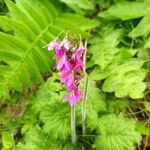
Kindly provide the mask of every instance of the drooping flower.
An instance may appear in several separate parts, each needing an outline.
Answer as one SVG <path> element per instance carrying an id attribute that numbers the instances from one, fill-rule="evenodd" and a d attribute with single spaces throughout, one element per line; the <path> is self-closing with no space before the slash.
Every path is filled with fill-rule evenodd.
<path id="1" fill-rule="evenodd" d="M 67 94 L 65 98 L 64 97 L 64 101 L 69 101 L 70 105 L 73 106 L 76 102 L 80 101 L 80 100 L 82 96 L 81 90 L 80 92 L 77 88 L 76 90 L 74 90 L 71 94 L 71 92 Z"/>
<path id="2" fill-rule="evenodd" d="M 62 46 L 67 50 L 69 50 L 70 46 L 70 44 L 67 38 L 64 38 L 60 45 Z"/>
<path id="3" fill-rule="evenodd" d="M 64 55 L 58 62 L 56 66 L 58 67 L 56 67 L 57 69 L 57 70 L 61 71 L 65 69 L 68 71 L 71 71 L 71 67 L 72 67 L 68 60 L 67 59 L 66 55 Z"/>
<path id="4" fill-rule="evenodd" d="M 74 84 L 74 76 L 73 75 L 69 75 L 66 79 L 64 84 L 66 84 L 64 85 L 68 87 L 68 88 L 72 85 Z"/>
<path id="5" fill-rule="evenodd" d="M 55 40 L 51 42 L 50 42 L 48 46 L 48 50 L 50 51 L 54 49 L 57 49 L 58 48 L 60 44 Z"/>
<path id="6" fill-rule="evenodd" d="M 76 51 L 76 58 L 78 59 L 82 57 L 85 51 L 85 48 L 84 48 L 82 43 L 80 43 L 80 45 L 78 49 Z"/>
<path id="7" fill-rule="evenodd" d="M 54 50 L 55 52 L 53 59 L 57 59 L 58 60 L 55 68 L 57 69 L 60 75 L 60 80 L 64 85 L 67 89 L 67 94 L 64 99 L 64 101 L 69 101 L 70 105 L 73 106 L 76 102 L 80 101 L 80 100 L 82 96 L 82 92 L 79 90 L 79 86 L 80 80 L 82 78 L 81 74 L 83 74 L 83 69 L 84 65 L 83 61 L 83 57 L 85 49 L 82 42 L 80 40 L 80 43 L 77 49 L 73 46 L 71 45 L 76 45 L 75 43 L 71 44 L 71 42 L 66 37 L 60 42 L 56 41 L 58 40 L 54 40 L 48 45 L 48 49 L 49 51 Z M 78 77 L 79 76 L 81 77 Z"/>
<path id="8" fill-rule="evenodd" d="M 58 58 L 62 58 L 65 54 L 65 50 L 61 48 L 62 49 L 57 49 L 55 50 L 55 54 L 53 58 L 53 59 Z"/>

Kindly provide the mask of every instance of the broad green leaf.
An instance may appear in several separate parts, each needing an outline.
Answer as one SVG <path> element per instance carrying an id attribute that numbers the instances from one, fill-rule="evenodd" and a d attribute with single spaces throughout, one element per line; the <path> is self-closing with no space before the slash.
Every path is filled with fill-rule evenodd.
<path id="1" fill-rule="evenodd" d="M 3 131 L 2 134 L 2 142 L 4 150 L 13 150 L 15 145 L 15 140 L 14 142 L 13 134 L 9 132 Z"/>
<path id="2" fill-rule="evenodd" d="M 107 11 L 101 12 L 99 14 L 100 17 L 103 17 L 107 19 L 107 18 L 110 19 L 115 19 L 113 18 L 118 19 L 127 20 L 141 17 L 145 15 L 148 11 L 149 9 L 145 7 L 144 3 L 136 2 L 123 2 L 121 3 L 117 3 L 117 4 L 110 7 Z"/>
<path id="3" fill-rule="evenodd" d="M 102 87 L 105 92 L 115 92 L 115 96 L 118 97 L 124 97 L 129 96 L 134 99 L 142 98 L 144 96 L 143 93 L 146 87 L 146 85 L 143 81 L 146 75 L 146 71 L 144 69 L 140 69 L 143 63 L 137 60 L 135 61 L 130 61 L 117 67 L 113 70 L 111 71 L 111 75 L 106 79 Z"/>
<path id="4" fill-rule="evenodd" d="M 150 15 L 149 14 L 145 16 L 140 22 L 137 26 L 137 27 L 134 28 L 129 34 L 129 36 L 133 37 L 144 36 L 146 37 L 149 33 L 150 31 Z"/>
<path id="5" fill-rule="evenodd" d="M 37 94 L 37 95 L 35 98 L 35 103 L 36 101 L 34 108 L 36 108 L 36 112 L 38 109 L 39 114 L 39 118 L 43 123 L 43 131 L 46 133 L 51 135 L 51 139 L 56 140 L 60 140 L 58 139 L 65 140 L 66 140 L 70 134 L 70 107 L 68 103 L 64 103 L 63 101 L 65 94 L 63 91 L 63 89 L 60 83 L 56 82 L 56 77 L 54 76 L 48 80 L 42 87 Z M 63 92 L 60 92 L 61 91 Z"/>
<path id="6" fill-rule="evenodd" d="M 25 142 L 23 143 L 19 142 L 17 145 L 17 150 L 41 150 L 50 149 L 59 150 L 59 145 L 58 147 L 56 142 L 53 142 L 49 139 L 51 139 L 51 134 L 48 134 L 43 131 L 39 126 L 35 126 L 35 127 L 31 129 L 26 133 L 25 138 Z"/>
<path id="7" fill-rule="evenodd" d="M 91 72 L 89 76 L 91 76 L 89 77 L 93 79 L 91 80 L 100 80 L 104 79 L 109 76 L 110 72 L 110 70 L 106 68 L 107 69 L 102 70 L 101 68 L 97 66 L 97 68 L 96 66 L 92 72 Z"/>
<path id="8" fill-rule="evenodd" d="M 127 100 L 129 99 L 124 98 L 118 99 L 115 97 L 110 97 L 107 101 L 108 111 L 111 113 L 119 114 L 125 110 L 130 106 L 130 101 Z"/>
<path id="9" fill-rule="evenodd" d="M 115 56 L 118 54 L 119 50 L 119 49 L 115 47 L 119 44 L 119 39 L 120 39 L 123 33 L 123 31 L 121 30 L 114 30 L 112 31 L 108 31 L 108 35 L 107 33 L 103 38 L 98 38 L 100 39 L 95 42 L 91 44 L 93 44 L 89 49 L 89 53 L 92 53 L 92 59 L 93 63 L 99 65 L 102 70 L 109 66 L 109 64 L 110 64 L 115 60 Z"/>
<path id="10" fill-rule="evenodd" d="M 134 150 L 136 146 L 136 144 L 139 144 L 141 139 L 140 133 L 136 132 L 135 129 L 135 123 L 126 119 L 121 116 L 116 116 L 112 114 L 108 115 L 105 115 L 99 119 L 99 123 L 98 128 L 99 132 L 99 136 L 96 137 L 96 149 L 99 150 Z"/>

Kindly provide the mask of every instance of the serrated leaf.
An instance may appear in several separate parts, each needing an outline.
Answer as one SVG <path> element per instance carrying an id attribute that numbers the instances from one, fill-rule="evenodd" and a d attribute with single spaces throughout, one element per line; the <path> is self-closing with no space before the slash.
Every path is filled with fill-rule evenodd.
<path id="1" fill-rule="evenodd" d="M 97 41 L 93 43 L 91 44 L 93 44 L 89 49 L 89 51 L 92 55 L 92 59 L 93 63 L 99 65 L 102 70 L 108 67 L 110 63 L 111 64 L 115 59 L 115 56 L 118 54 L 119 50 L 119 49 L 115 47 L 119 44 L 119 39 L 120 39 L 123 33 L 123 31 L 121 30 L 114 30 L 112 31 L 108 31 L 108 35 L 107 33 L 103 38 L 99 38 L 99 41 L 97 38 Z"/>
<path id="2" fill-rule="evenodd" d="M 96 149 L 99 150 L 134 150 L 137 143 L 138 144 L 139 144 L 141 139 L 140 133 L 136 132 L 135 130 L 135 126 L 134 122 L 127 120 L 121 116 L 109 115 L 107 115 L 100 118 L 99 123 L 98 130 L 99 128 L 99 135 L 100 136 L 96 137 Z"/>
<path id="3" fill-rule="evenodd" d="M 131 98 L 136 99 L 141 98 L 143 97 L 143 93 L 146 87 L 146 85 L 143 81 L 146 74 L 146 72 L 144 69 L 140 69 L 143 63 L 144 62 L 136 61 L 130 61 L 126 63 L 121 65 L 115 69 L 113 70 L 112 70 L 111 74 L 105 81 L 102 88 L 105 92 L 115 92 L 116 97 L 124 97 L 129 95 Z"/>
<path id="4" fill-rule="evenodd" d="M 28 150 L 28 149 L 32 150 L 36 150 L 41 149 L 39 150 L 52 149 L 59 150 L 59 146 L 57 146 L 57 144 L 53 142 L 50 141 L 50 134 L 46 134 L 40 127 L 36 126 L 35 127 L 31 129 L 26 133 L 25 138 L 25 142 L 23 143 L 19 142 L 17 145 L 17 150 Z"/>
<path id="5" fill-rule="evenodd" d="M 68 103 L 63 103 L 63 101 L 65 94 L 61 85 L 61 84 L 55 81 L 57 78 L 54 76 L 48 80 L 43 86 L 37 94 L 36 98 L 35 99 L 36 102 L 34 106 L 34 109 L 39 112 L 39 118 L 43 123 L 43 131 L 48 134 L 50 134 L 52 139 L 55 140 L 60 140 L 58 139 L 65 140 L 66 140 L 70 134 L 70 107 Z"/>

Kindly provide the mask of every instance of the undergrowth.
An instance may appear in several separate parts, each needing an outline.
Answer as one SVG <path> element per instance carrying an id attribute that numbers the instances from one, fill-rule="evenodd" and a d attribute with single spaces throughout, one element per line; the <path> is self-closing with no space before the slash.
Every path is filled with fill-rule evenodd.
<path id="1" fill-rule="evenodd" d="M 150 56 L 149 50 L 150 46 L 150 15 L 149 10 L 150 0 L 88 0 L 61 0 L 57 1 L 53 0 L 5 0 L 0 3 L 0 80 L 0 142 L 0 148 L 4 150 L 77 150 L 83 149 L 94 150 L 136 150 L 134 149 L 145 150 L 150 148 L 150 133 L 149 129 L 150 123 L 150 85 L 149 87 L 150 80 L 149 76 Z M 86 38 L 88 42 L 87 49 L 87 71 L 89 80 L 87 96 L 87 105 L 86 134 L 84 137 L 81 132 L 82 125 L 81 120 L 81 102 L 76 105 L 77 141 L 76 145 L 71 143 L 70 126 L 70 106 L 63 102 L 63 98 L 67 91 L 58 80 L 58 74 L 51 68 L 54 66 L 53 55 L 48 52 L 44 47 L 62 31 L 67 31 L 70 30 L 69 37 L 78 39 L 80 33 L 84 41 Z M 82 82 L 80 88 L 84 90 L 84 82 Z M 59 37 L 62 39 L 64 33 Z"/>

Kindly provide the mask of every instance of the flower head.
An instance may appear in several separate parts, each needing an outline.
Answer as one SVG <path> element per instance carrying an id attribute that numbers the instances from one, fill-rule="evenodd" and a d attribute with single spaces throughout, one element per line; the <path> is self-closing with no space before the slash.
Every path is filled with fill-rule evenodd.
<path id="1" fill-rule="evenodd" d="M 80 101 L 80 100 L 82 96 L 82 92 L 80 91 L 79 90 L 78 85 L 79 87 L 80 79 L 83 77 L 77 77 L 77 75 L 79 76 L 82 74 L 84 65 L 83 61 L 83 57 L 85 49 L 82 42 L 80 40 L 80 43 L 77 49 L 75 48 L 77 47 L 72 46 L 70 41 L 69 41 L 66 36 L 61 42 L 59 42 L 55 40 L 49 43 L 48 48 L 49 51 L 54 50 L 55 52 L 53 59 L 57 59 L 58 60 L 55 68 L 57 69 L 60 75 L 60 80 L 64 85 L 67 89 L 67 94 L 64 99 L 64 101 L 69 101 L 70 105 L 73 106 L 76 102 Z M 72 45 L 76 45 L 75 43 Z"/>

